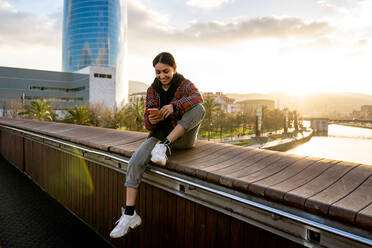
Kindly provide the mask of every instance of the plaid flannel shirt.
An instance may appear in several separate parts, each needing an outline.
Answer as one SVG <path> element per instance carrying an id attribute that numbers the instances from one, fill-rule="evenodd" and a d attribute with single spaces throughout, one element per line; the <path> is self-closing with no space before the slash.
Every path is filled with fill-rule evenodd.
<path id="1" fill-rule="evenodd" d="M 169 103 L 173 105 L 174 111 L 169 117 L 174 128 L 177 124 L 177 121 L 181 119 L 184 113 L 193 108 L 195 105 L 203 103 L 203 99 L 199 91 L 191 81 L 185 80 L 179 85 L 171 102 Z M 151 85 L 147 90 L 146 103 L 146 110 L 144 116 L 144 120 L 146 129 L 150 131 L 150 137 L 158 124 L 151 124 L 149 120 L 149 113 L 148 108 L 160 108 L 160 96 Z"/>

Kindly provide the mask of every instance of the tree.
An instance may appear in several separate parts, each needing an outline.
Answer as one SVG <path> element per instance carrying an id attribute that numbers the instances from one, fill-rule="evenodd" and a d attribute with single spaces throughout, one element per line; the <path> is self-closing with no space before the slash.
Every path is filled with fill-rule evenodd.
<path id="1" fill-rule="evenodd" d="M 219 106 L 219 104 L 215 102 L 214 101 L 213 99 L 208 97 L 209 98 L 204 99 L 204 101 L 203 105 L 205 109 L 205 117 L 207 129 L 208 135 L 208 140 L 210 140 L 210 135 L 212 124 L 214 113 L 218 110 Z"/>
<path id="2" fill-rule="evenodd" d="M 282 111 L 278 109 L 271 110 L 269 109 L 265 109 L 265 118 L 263 118 L 263 128 L 267 131 L 278 130 L 283 128 L 284 127 L 283 122 L 283 118 L 284 114 L 283 111 Z"/>
<path id="3" fill-rule="evenodd" d="M 127 106 L 124 110 L 124 122 L 125 126 L 127 126 L 129 130 L 137 131 L 141 131 L 144 130 L 144 122 L 145 104 L 142 100 L 133 104 Z"/>
<path id="4" fill-rule="evenodd" d="M 120 110 L 116 107 L 115 106 L 113 110 L 109 109 L 110 108 L 105 109 L 102 115 L 102 120 L 99 122 L 101 123 L 100 126 L 107 128 L 112 128 L 116 129 L 121 127 L 125 125 L 125 114 L 123 109 L 120 109 Z"/>
<path id="5" fill-rule="evenodd" d="M 52 112 L 52 108 L 48 102 L 44 100 L 44 101 L 37 100 L 31 102 L 30 105 L 25 105 L 24 107 L 26 111 L 24 112 L 19 113 L 19 115 L 25 115 L 26 117 L 27 118 L 35 120 L 44 120 L 51 121 L 55 119 L 56 115 L 56 114 Z"/>
<path id="6" fill-rule="evenodd" d="M 91 102 L 86 105 L 86 109 L 89 111 L 90 115 L 90 118 L 89 116 L 92 125 L 95 126 L 103 126 L 102 122 L 103 120 L 104 113 L 106 108 L 103 102 L 97 103 L 93 103 Z"/>
<path id="7" fill-rule="evenodd" d="M 82 125 L 89 125 L 91 124 L 90 117 L 90 113 L 86 107 L 87 106 L 76 106 L 72 109 L 68 109 L 68 114 L 65 119 L 65 122 L 77 124 Z"/>

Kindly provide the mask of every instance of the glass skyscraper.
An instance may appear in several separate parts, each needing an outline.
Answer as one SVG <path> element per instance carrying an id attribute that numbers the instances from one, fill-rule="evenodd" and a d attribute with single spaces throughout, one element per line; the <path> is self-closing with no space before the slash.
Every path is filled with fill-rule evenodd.
<path id="1" fill-rule="evenodd" d="M 126 4 L 126 0 L 64 0 L 63 23 L 62 61 L 63 71 L 68 72 L 74 72 L 91 65 L 98 66 L 107 66 L 116 68 L 117 93 L 116 98 L 117 102 L 122 101 L 123 97 L 127 98 L 127 85 L 125 59 L 127 53 L 126 34 L 127 26 L 126 17 L 127 11 Z M 122 96 L 118 95 L 125 94 Z"/>
<path id="2" fill-rule="evenodd" d="M 122 22 L 121 17 L 121 7 L 120 0 L 64 0 L 63 44 L 63 71 L 70 72 L 76 71 L 90 65 L 99 65 L 116 67 L 117 58 L 119 53 L 120 45 L 120 26 Z"/>

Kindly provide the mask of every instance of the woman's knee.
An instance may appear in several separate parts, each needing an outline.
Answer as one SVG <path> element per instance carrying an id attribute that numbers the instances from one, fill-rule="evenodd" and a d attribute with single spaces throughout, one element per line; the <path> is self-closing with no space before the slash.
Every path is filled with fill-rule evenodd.
<path id="1" fill-rule="evenodd" d="M 203 118 L 206 112 L 204 106 L 202 104 L 198 104 L 194 106 L 190 111 L 192 111 L 198 114 Z"/>
<path id="2" fill-rule="evenodd" d="M 200 124 L 200 123 L 204 117 L 205 113 L 205 111 L 204 107 L 200 104 L 198 104 L 190 110 L 184 114 L 184 116 L 178 122 L 178 124 L 182 125 L 185 128 L 186 132 L 187 132 L 192 129 L 196 126 Z"/>

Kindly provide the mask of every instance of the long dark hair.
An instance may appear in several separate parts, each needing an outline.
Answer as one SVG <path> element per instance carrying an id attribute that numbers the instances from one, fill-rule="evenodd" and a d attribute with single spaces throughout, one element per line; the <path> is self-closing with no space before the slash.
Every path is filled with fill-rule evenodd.
<path id="1" fill-rule="evenodd" d="M 174 68 L 175 73 L 176 72 L 177 66 L 174 58 L 173 55 L 167 52 L 162 52 L 155 57 L 153 61 L 153 66 L 154 68 L 156 64 L 160 62 L 161 63 L 166 64 Z"/>

